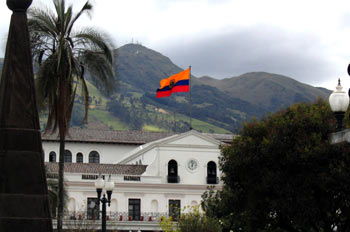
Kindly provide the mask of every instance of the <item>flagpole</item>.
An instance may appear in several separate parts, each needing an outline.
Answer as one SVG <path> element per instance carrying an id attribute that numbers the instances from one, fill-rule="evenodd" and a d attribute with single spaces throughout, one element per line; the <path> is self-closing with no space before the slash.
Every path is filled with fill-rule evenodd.
<path id="1" fill-rule="evenodd" d="M 189 72 L 190 88 L 190 92 L 189 90 L 190 94 L 190 130 L 194 129 L 192 127 L 192 87 L 191 72 L 191 66 L 189 66 Z"/>

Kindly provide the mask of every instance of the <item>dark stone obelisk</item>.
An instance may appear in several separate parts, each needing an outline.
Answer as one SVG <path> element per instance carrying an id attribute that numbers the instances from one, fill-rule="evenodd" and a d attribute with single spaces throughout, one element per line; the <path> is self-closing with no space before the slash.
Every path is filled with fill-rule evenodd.
<path id="1" fill-rule="evenodd" d="M 0 88 L 0 232 L 15 231 L 26 231 L 45 232 L 52 231 L 52 223 L 50 215 L 45 174 L 41 138 L 39 120 L 36 102 L 31 54 L 29 41 L 29 37 L 26 11 L 32 2 L 32 0 L 7 0 L 7 5 L 13 12 L 11 19 Z"/>

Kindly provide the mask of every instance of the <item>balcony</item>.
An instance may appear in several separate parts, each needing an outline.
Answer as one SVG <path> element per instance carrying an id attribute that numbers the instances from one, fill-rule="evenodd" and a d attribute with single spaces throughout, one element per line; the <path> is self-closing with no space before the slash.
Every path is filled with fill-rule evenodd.
<path id="1" fill-rule="evenodd" d="M 215 176 L 207 176 L 207 184 L 218 184 L 219 182 L 219 177 Z"/>
<path id="2" fill-rule="evenodd" d="M 159 225 L 160 221 L 168 217 L 168 213 L 156 212 L 158 213 L 148 212 L 141 212 L 140 220 L 133 220 L 133 218 L 129 216 L 128 212 L 107 212 L 107 230 L 111 230 L 126 231 L 132 230 L 139 231 L 137 230 L 148 231 L 162 231 Z M 63 229 L 68 230 L 77 230 L 81 231 L 92 230 L 101 230 L 101 219 L 95 219 L 97 218 L 87 215 L 86 211 L 82 211 L 80 212 L 75 212 L 65 213 L 63 223 Z M 57 220 L 53 218 L 53 229 L 57 228 Z M 102 212 L 100 212 L 99 218 L 102 216 Z"/>
<path id="3" fill-rule="evenodd" d="M 180 177 L 176 175 L 168 175 L 167 178 L 168 183 L 179 183 L 180 181 Z"/>

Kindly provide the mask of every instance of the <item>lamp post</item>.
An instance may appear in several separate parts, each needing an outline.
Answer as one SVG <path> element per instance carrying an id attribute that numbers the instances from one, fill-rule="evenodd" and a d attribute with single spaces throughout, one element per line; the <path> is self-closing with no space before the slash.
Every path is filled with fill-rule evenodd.
<path id="1" fill-rule="evenodd" d="M 95 181 L 95 185 L 98 197 L 98 206 L 101 201 L 102 205 L 102 232 L 106 232 L 106 204 L 107 202 L 109 207 L 110 205 L 112 192 L 114 187 L 114 183 L 111 179 L 111 175 L 109 175 L 108 181 L 105 181 L 99 174 L 99 178 Z M 103 193 L 103 195 L 101 199 L 102 191 L 105 190 Z M 105 192 L 107 193 L 107 199 L 105 193 Z"/>
<path id="2" fill-rule="evenodd" d="M 335 91 L 329 96 L 329 100 L 330 106 L 334 114 L 337 121 L 337 128 L 336 126 L 337 131 L 339 131 L 343 129 L 343 120 L 345 116 L 345 113 L 348 107 L 349 103 L 349 97 L 347 93 L 341 90 L 343 89 L 343 88 L 340 83 L 340 77 L 338 80 L 338 86 L 337 86 Z"/>

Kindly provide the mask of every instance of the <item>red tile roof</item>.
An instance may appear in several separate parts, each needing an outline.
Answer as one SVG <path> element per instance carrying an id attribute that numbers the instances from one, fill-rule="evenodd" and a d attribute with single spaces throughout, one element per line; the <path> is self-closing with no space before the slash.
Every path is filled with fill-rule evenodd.
<path id="1" fill-rule="evenodd" d="M 65 163 L 64 166 L 64 172 L 71 173 L 80 173 L 97 174 L 101 173 L 102 174 L 114 174 L 135 175 L 140 175 L 144 173 L 146 169 L 147 165 L 135 165 L 113 164 L 108 164 L 86 163 Z M 49 173 L 58 173 L 58 163 L 55 163 L 45 162 L 45 165 Z"/>
<path id="2" fill-rule="evenodd" d="M 102 143 L 110 143 L 129 144 L 133 144 L 140 145 L 154 141 L 174 135 L 176 133 L 166 132 L 161 132 L 139 131 L 121 131 L 105 130 L 83 129 L 71 128 L 69 131 L 69 135 L 67 135 L 66 140 L 68 142 L 79 142 Z M 218 134 L 202 133 L 219 141 L 226 143 L 231 143 L 234 136 L 233 134 Z M 42 141 L 58 141 L 59 139 L 57 133 L 55 134 L 48 134 L 42 135 Z"/>
<path id="3" fill-rule="evenodd" d="M 109 143 L 138 144 L 140 145 L 173 135 L 175 133 L 161 132 L 137 131 L 121 131 L 103 130 L 81 129 L 71 128 L 69 131 L 69 135 L 66 136 L 66 142 L 82 142 L 105 143 Z M 59 139 L 57 133 L 53 134 L 42 134 L 42 141 L 58 141 Z"/>

